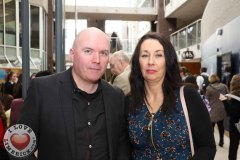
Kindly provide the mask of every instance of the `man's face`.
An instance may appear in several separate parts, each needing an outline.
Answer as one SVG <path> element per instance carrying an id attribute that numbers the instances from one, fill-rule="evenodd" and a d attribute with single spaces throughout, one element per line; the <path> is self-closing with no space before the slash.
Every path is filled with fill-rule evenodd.
<path id="1" fill-rule="evenodd" d="M 84 81 L 88 83 L 96 83 L 102 76 L 105 72 L 109 58 L 109 54 L 110 46 L 106 36 L 102 33 L 96 32 L 91 31 L 93 32 L 85 31 L 87 32 L 82 33 L 80 37 L 77 40 L 74 48 L 70 50 L 71 58 L 71 59 L 73 63 L 73 72 L 77 75 L 77 79 Z"/>

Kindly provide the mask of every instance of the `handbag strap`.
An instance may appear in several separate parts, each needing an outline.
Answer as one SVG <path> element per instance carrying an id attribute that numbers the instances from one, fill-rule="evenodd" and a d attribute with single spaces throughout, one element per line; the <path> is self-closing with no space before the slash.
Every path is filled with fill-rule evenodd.
<path id="1" fill-rule="evenodd" d="M 180 91 L 180 97 L 184 113 L 188 129 L 189 134 L 190 144 L 192 156 L 194 155 L 194 148 L 192 135 L 190 123 L 189 118 L 188 112 L 185 99 L 183 90 L 184 88 L 184 86 L 181 86 Z"/>

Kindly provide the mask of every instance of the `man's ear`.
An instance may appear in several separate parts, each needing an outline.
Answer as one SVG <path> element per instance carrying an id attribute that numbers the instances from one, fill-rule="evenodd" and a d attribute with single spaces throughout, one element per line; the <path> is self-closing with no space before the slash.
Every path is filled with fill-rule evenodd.
<path id="1" fill-rule="evenodd" d="M 71 47 L 70 52 L 70 61 L 73 62 L 74 56 L 74 51 Z"/>

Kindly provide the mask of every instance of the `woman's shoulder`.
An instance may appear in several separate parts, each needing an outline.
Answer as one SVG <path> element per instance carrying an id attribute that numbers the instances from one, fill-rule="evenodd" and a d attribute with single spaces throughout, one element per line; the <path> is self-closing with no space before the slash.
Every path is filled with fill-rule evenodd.
<path id="1" fill-rule="evenodd" d="M 186 85 L 184 87 L 184 95 L 186 96 L 190 96 L 190 98 L 192 94 L 199 94 L 197 90 L 190 86 Z"/>
<path id="2" fill-rule="evenodd" d="M 184 95 L 185 99 L 188 109 L 191 108 L 196 108 L 196 106 L 199 106 L 203 104 L 201 96 L 198 92 L 198 91 L 190 87 L 186 86 L 185 88 L 184 86 Z M 196 102 L 200 102 L 201 103 L 196 103 Z"/>

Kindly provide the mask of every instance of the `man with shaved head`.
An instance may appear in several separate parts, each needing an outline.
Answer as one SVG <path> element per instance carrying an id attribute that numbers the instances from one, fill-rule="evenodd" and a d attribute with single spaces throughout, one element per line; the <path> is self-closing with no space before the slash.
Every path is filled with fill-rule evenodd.
<path id="1" fill-rule="evenodd" d="M 63 72 L 46 77 L 36 78 L 31 81 L 26 100 L 18 123 L 24 124 L 28 126 L 35 132 L 37 140 L 38 159 L 43 160 L 121 160 L 129 160 L 129 146 L 127 132 L 127 128 L 125 116 L 124 99 L 124 95 L 122 91 L 116 87 L 113 87 L 101 78 L 105 72 L 109 60 L 110 44 L 109 39 L 106 34 L 97 28 L 92 27 L 83 30 L 77 35 L 70 52 L 70 58 L 73 64 L 71 68 Z M 31 157 L 26 157 L 26 159 L 35 158 L 32 154 Z"/>

